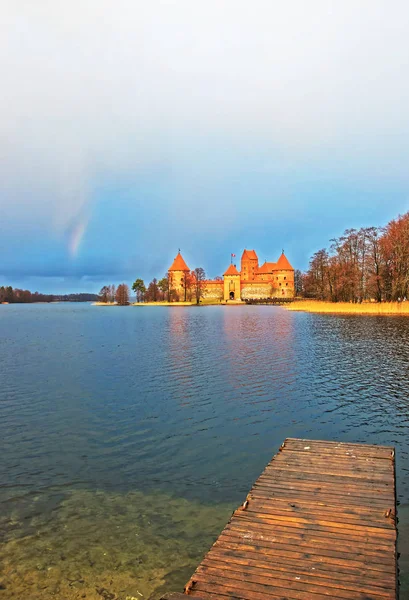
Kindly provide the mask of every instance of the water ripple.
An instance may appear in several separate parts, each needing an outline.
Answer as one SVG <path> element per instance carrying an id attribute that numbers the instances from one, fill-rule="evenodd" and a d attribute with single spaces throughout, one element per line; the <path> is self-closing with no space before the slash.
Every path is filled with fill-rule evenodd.
<path id="1" fill-rule="evenodd" d="M 100 309 L 86 305 L 12 306 L 0 307 L 0 446 L 0 500 L 3 516 L 13 529 L 18 510 L 28 518 L 39 512 L 33 498 L 48 491 L 57 504 L 70 489 L 98 490 L 126 494 L 135 490 L 170 494 L 206 504 L 238 503 L 286 436 L 294 436 L 396 445 L 397 453 L 397 483 L 399 500 L 409 503 L 409 376 L 409 318 L 336 316 L 295 313 L 274 307 L 213 307 L 169 310 L 156 307 Z"/>

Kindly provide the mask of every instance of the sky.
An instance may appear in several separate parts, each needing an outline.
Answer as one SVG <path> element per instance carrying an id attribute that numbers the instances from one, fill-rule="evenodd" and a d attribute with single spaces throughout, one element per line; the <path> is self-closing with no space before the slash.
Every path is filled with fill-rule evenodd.
<path id="1" fill-rule="evenodd" d="M 283 248 L 293 267 L 305 270 L 312 254 L 348 228 L 383 224 L 409 209 L 409 4 L 406 0 L 291 0 L 285 2 L 274 0 L 71 0 L 1 0 L 0 37 L 0 283 L 50 293 L 98 292 L 102 285 L 163 276 L 180 248 L 189 268 L 203 267 L 210 278 L 224 273 L 234 252 L 239 260 L 243 248 L 254 248 L 261 260 L 276 261 Z"/>

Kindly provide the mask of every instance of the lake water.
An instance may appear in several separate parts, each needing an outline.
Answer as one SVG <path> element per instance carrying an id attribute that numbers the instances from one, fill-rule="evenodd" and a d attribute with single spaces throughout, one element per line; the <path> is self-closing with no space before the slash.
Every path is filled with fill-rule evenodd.
<path id="1" fill-rule="evenodd" d="M 408 575 L 409 493 L 409 319 L 397 317 L 332 316 L 289 312 L 282 308 L 265 306 L 203 307 L 95 307 L 88 304 L 0 305 L 0 598 L 119 600 L 159 597 L 164 590 L 179 591 L 286 436 L 396 445 L 402 587 L 401 598 L 409 597 Z"/>

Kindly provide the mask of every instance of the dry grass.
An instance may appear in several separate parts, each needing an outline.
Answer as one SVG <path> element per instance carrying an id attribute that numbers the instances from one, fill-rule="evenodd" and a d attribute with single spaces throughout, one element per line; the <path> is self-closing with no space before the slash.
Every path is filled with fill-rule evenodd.
<path id="1" fill-rule="evenodd" d="M 312 300 L 296 301 L 286 306 L 287 310 L 321 313 L 357 314 L 380 315 L 409 315 L 409 301 L 403 302 L 378 303 L 370 302 L 359 304 L 345 303 L 336 303 Z"/>
<path id="2" fill-rule="evenodd" d="M 93 302 L 92 305 L 97 306 L 117 306 L 117 304 L 115 303 L 108 303 L 97 301 L 95 302 Z"/>

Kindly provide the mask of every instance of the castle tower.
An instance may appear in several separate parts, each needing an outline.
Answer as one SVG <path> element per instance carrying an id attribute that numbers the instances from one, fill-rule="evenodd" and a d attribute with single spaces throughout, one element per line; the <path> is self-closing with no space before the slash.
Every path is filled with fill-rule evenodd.
<path id="1" fill-rule="evenodd" d="M 275 292 L 278 297 L 290 298 L 294 298 L 294 269 L 288 260 L 283 251 L 275 266 L 274 279 L 275 279 L 274 284 Z"/>
<path id="2" fill-rule="evenodd" d="M 244 281 L 252 281 L 255 279 L 258 269 L 258 256 L 254 250 L 248 250 L 244 249 L 241 259 L 241 276 Z"/>
<path id="3" fill-rule="evenodd" d="M 168 269 L 170 289 L 177 298 L 181 301 L 186 301 L 187 278 L 190 272 L 190 270 L 179 251 L 172 264 L 170 268 Z"/>
<path id="4" fill-rule="evenodd" d="M 224 274 L 224 301 L 234 300 L 237 301 L 241 300 L 240 274 L 235 266 L 236 265 L 231 264 Z"/>

